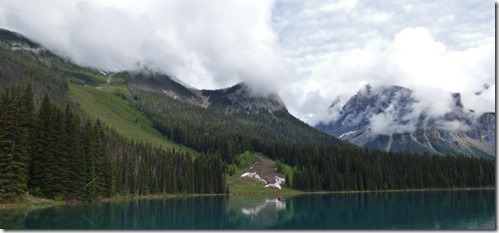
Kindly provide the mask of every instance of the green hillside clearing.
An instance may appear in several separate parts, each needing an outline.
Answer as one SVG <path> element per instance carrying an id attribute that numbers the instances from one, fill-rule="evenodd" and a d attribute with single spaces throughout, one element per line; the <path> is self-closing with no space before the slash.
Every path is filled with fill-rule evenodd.
<path id="1" fill-rule="evenodd" d="M 141 112 L 132 106 L 130 102 L 122 97 L 128 94 L 125 86 L 117 85 L 110 85 L 105 88 L 98 88 L 91 86 L 84 86 L 73 83 L 69 83 L 69 98 L 74 101 L 93 119 L 98 119 L 107 126 L 114 129 L 126 138 L 149 143 L 153 145 L 165 148 L 172 148 L 185 150 L 194 155 L 198 155 L 199 153 L 190 148 L 176 144 L 165 139 L 157 130 L 153 128 L 150 120 Z"/>
<path id="2" fill-rule="evenodd" d="M 259 181 L 249 178 L 245 177 L 241 177 L 241 175 L 247 172 L 255 172 L 264 179 L 272 183 L 274 182 L 273 178 L 275 174 L 280 177 L 284 177 L 285 175 L 275 170 L 276 168 L 276 163 L 270 159 L 266 157 L 261 154 L 257 154 L 251 153 L 249 161 L 250 161 L 246 167 L 242 168 L 235 166 L 235 172 L 233 176 L 227 175 L 226 179 L 230 194 L 235 195 L 267 195 L 296 194 L 302 193 L 301 191 L 295 190 L 285 186 L 285 184 L 280 184 L 283 186 L 282 189 L 273 188 L 273 187 L 264 188 L 263 182 Z"/>

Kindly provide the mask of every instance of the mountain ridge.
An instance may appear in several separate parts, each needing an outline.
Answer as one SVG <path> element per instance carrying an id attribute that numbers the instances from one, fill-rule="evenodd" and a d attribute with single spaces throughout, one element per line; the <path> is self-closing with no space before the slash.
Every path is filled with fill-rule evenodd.
<path id="1" fill-rule="evenodd" d="M 307 135 L 305 141 L 315 142 L 320 137 L 320 144 L 341 144 L 337 138 L 324 136 L 312 131 L 310 126 L 291 115 L 278 95 L 274 94 L 263 95 L 253 93 L 247 84 L 239 83 L 233 86 L 216 90 L 201 90 L 183 85 L 168 75 L 145 69 L 132 71 L 114 72 L 113 76 L 125 84 L 128 90 L 124 90 L 120 87 L 114 91 L 119 95 L 133 103 L 141 100 L 137 99 L 137 93 L 154 93 L 171 98 L 178 101 L 209 110 L 238 119 L 237 122 L 249 125 L 263 127 L 267 124 L 276 125 L 294 137 L 303 138 L 300 134 Z M 349 107 L 355 114 L 344 115 L 343 123 L 350 121 L 347 125 L 336 125 L 337 127 L 326 126 L 326 124 L 316 126 L 319 130 L 352 143 L 370 148 L 382 148 L 395 151 L 403 149 L 404 145 L 399 141 L 409 141 L 415 145 L 405 145 L 411 147 L 418 147 L 417 151 L 422 152 L 456 155 L 464 151 L 452 144 L 462 144 L 468 148 L 465 153 L 477 153 L 489 158 L 496 151 L 489 148 L 495 141 L 495 135 L 487 126 L 495 116 L 494 112 L 482 118 L 482 125 L 478 125 L 467 134 L 456 132 L 451 133 L 434 128 L 406 135 L 396 135 L 395 145 L 392 137 L 372 138 L 369 134 L 362 133 L 367 131 L 372 116 L 381 114 L 381 109 L 386 109 L 390 107 L 390 99 L 400 99 L 400 101 L 411 102 L 415 101 L 411 96 L 412 91 L 402 87 L 394 87 L 384 95 L 382 101 L 373 101 L 370 93 L 377 92 L 367 85 L 363 93 L 359 92 L 350 104 L 343 106 L 346 113 Z M 79 67 L 63 59 L 56 56 L 37 44 L 17 34 L 3 30 L 1 36 L 9 42 L 2 42 L 2 46 L 8 46 L 4 43 L 10 43 L 8 48 L 16 53 L 16 48 L 38 48 L 45 52 L 39 54 L 38 50 L 24 49 L 24 56 L 35 54 L 42 57 L 35 57 L 40 66 L 53 67 L 57 70 L 64 62 L 64 66 Z M 106 83 L 106 77 L 99 77 L 98 70 L 90 72 L 86 70 L 76 71 L 66 71 L 62 69 L 62 73 L 69 78 L 70 82 L 80 85 L 88 85 L 95 86 Z M 468 111 L 464 112 L 459 94 L 454 94 L 456 110 L 446 115 L 447 121 L 443 121 L 444 125 L 449 123 L 449 119 L 466 122 Z M 406 116 L 410 111 L 405 105 L 391 107 L 391 111 L 399 115 L 395 119 L 398 126 L 403 127 L 408 127 Z M 442 124 L 438 119 L 429 119 L 417 123 L 423 126 L 429 122 L 433 124 Z M 286 130 L 285 125 L 297 127 L 298 131 L 292 133 Z M 364 116 L 360 113 L 369 108 L 371 115 Z M 438 138 L 437 143 L 430 143 L 428 138 Z M 277 131 L 275 138 L 293 138 L 285 135 L 277 136 Z M 478 138 L 486 144 L 485 146 L 475 140 L 469 140 Z M 27 46 L 18 46 L 17 40 Z M 65 91 L 61 91 L 59 95 L 64 95 Z M 61 89 L 68 84 L 61 84 Z M 52 59 L 46 58 L 51 56 L 56 57 Z M 374 102 L 380 105 L 375 107 Z"/>
<path id="2" fill-rule="evenodd" d="M 230 188 L 226 179 L 242 151 L 258 152 L 275 161 L 277 170 L 286 171 L 287 187 L 306 191 L 392 190 L 461 187 L 485 187 L 494 185 L 495 168 L 493 159 L 440 156 L 421 156 L 408 153 L 396 153 L 364 149 L 313 128 L 290 114 L 278 96 L 256 94 L 243 84 L 218 90 L 204 91 L 183 85 L 168 75 L 144 70 L 109 73 L 75 64 L 46 50 L 40 53 L 28 46 L 19 46 L 0 42 L 0 72 L 1 108 L 10 111 L 0 111 L 3 126 L 18 128 L 22 130 L 1 131 L 4 145 L 0 150 L 4 166 L 1 175 L 5 178 L 24 175 L 23 181 L 2 188 L 3 192 L 13 190 L 23 195 L 27 192 L 52 198 L 63 198 L 92 201 L 102 197 L 118 195 L 131 196 L 166 193 L 184 195 L 188 193 L 228 193 Z M 28 158 L 40 158 L 42 173 L 58 187 L 41 182 L 42 187 L 30 182 L 32 172 L 13 174 L 8 162 L 22 157 L 14 155 L 10 146 L 16 146 L 17 132 L 31 132 L 29 125 L 16 125 L 15 105 L 8 93 L 18 92 L 24 86 L 33 86 L 33 105 L 40 109 L 40 101 L 43 97 L 46 122 L 39 125 L 50 125 L 53 137 L 40 136 L 37 142 L 47 148 L 42 150 L 52 160 L 46 160 L 33 151 L 20 164 L 32 170 L 35 162 Z M 72 115 L 76 118 L 73 125 L 85 128 L 67 131 L 63 129 L 63 119 Z M 64 181 L 82 189 L 74 193 L 76 189 L 63 185 L 64 174 L 76 174 L 75 178 Z M 66 132 L 73 135 L 71 142 L 64 140 Z M 0 30 L 0 37 L 5 35 L 16 38 L 4 30 Z M 483 117 L 482 122 L 491 121 L 492 117 Z M 89 185 L 89 192 L 84 192 L 85 184 Z M 480 135 L 486 128 L 474 132 Z M 465 171 L 456 177 L 456 171 Z"/>
<path id="3" fill-rule="evenodd" d="M 227 106 L 231 106 L 229 110 L 236 111 L 240 110 L 255 111 L 266 111 L 271 114 L 278 111 L 288 111 L 283 101 L 277 94 L 273 93 L 267 94 L 266 96 L 255 94 L 251 88 L 244 82 L 242 82 L 227 88 L 215 90 L 202 90 L 202 94 L 208 97 L 211 101 L 210 108 L 227 108 Z"/>
<path id="4" fill-rule="evenodd" d="M 136 73 L 124 72 L 116 75 L 124 78 L 131 92 L 139 97 L 135 103 L 139 104 L 139 108 L 144 108 L 141 104 L 152 105 L 156 105 L 156 101 L 162 102 L 163 106 L 153 107 L 157 109 L 161 108 L 163 110 L 151 110 L 150 113 L 152 118 L 163 118 L 163 115 L 170 114 L 165 107 L 172 103 L 166 98 L 171 98 L 180 102 L 188 104 L 190 110 L 206 116 L 198 120 L 203 123 L 208 119 L 215 121 L 221 120 L 226 117 L 232 118 L 223 120 L 225 126 L 229 121 L 232 124 L 238 124 L 247 131 L 253 131 L 257 132 L 255 126 L 265 130 L 267 136 L 273 135 L 270 138 L 279 138 L 293 141 L 297 143 L 301 141 L 304 142 L 315 143 L 320 141 L 320 144 L 334 144 L 349 145 L 331 136 L 323 133 L 306 124 L 290 114 L 281 99 L 275 94 L 269 94 L 265 96 L 254 94 L 250 86 L 244 83 L 239 83 L 231 87 L 215 90 L 198 90 L 193 88 L 189 88 L 175 82 L 166 75 L 160 75 L 144 73 Z M 266 130 L 277 126 L 280 130 L 274 131 Z M 293 135 L 306 140 L 297 140 L 289 135 Z M 170 135 L 172 130 L 166 130 Z M 158 122 L 158 126 L 165 123 Z M 152 101 L 150 104 L 143 101 Z M 183 121 L 179 119 L 174 122 Z M 185 124 L 192 124 L 186 121 Z M 287 134 L 282 134 L 282 132 L 287 132 Z M 200 127 L 209 127 L 207 126 L 197 126 Z"/>
<path id="5" fill-rule="evenodd" d="M 341 110 L 337 119 L 326 123 L 319 123 L 315 127 L 320 130 L 357 145 L 369 148 L 382 149 L 388 151 L 404 151 L 435 154 L 444 154 L 457 155 L 462 154 L 492 158 L 495 156 L 495 113 L 490 112 L 477 116 L 473 110 L 464 108 L 460 93 L 449 93 L 452 103 L 451 110 L 442 116 L 431 116 L 424 111 L 416 116 L 413 109 L 418 102 L 410 89 L 398 86 L 382 86 L 375 88 L 367 85 L 348 100 Z M 332 107 L 337 103 L 333 102 Z"/>

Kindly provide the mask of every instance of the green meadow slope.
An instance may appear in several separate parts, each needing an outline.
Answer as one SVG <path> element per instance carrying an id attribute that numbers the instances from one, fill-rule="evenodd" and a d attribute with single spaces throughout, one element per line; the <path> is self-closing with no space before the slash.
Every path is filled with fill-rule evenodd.
<path id="1" fill-rule="evenodd" d="M 0 30 L 0 67 L 2 67 L 0 74 L 0 89 L 4 90 L 30 81 L 35 87 L 35 101 L 39 102 L 46 92 L 51 99 L 61 104 L 67 103 L 76 106 L 81 110 L 82 115 L 90 119 L 99 121 L 125 138 L 150 144 L 167 149 L 172 148 L 181 149 L 193 155 L 198 155 L 198 152 L 188 147 L 170 141 L 154 128 L 152 122 L 135 106 L 130 102 L 134 99 L 122 78 L 106 74 L 100 71 L 76 65 L 54 54 L 35 43 L 26 39 L 21 36 L 5 30 Z"/>

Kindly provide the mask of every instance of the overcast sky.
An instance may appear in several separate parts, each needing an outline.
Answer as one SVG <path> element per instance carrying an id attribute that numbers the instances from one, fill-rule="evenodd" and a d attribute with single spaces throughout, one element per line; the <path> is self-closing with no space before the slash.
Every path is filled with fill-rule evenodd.
<path id="1" fill-rule="evenodd" d="M 68 57 L 80 64 L 110 71 L 133 69 L 139 64 L 147 65 L 174 76 L 186 84 L 201 89 L 223 88 L 244 81 L 255 84 L 260 90 L 277 92 L 281 96 L 291 113 L 311 124 L 330 118 L 335 114 L 327 109 L 336 98 L 345 101 L 367 83 L 373 86 L 394 84 L 412 88 L 420 102 L 431 107 L 434 112 L 444 111 L 450 92 L 461 92 L 464 106 L 480 112 L 495 111 L 495 27 L 494 0 L 386 0 L 382 1 L 354 0 L 325 1 L 321 0 L 212 0 L 94 0 L 69 1 L 65 0 L 0 0 L 0 27 L 19 32 L 61 55 Z M 490 85 L 484 92 L 483 84 Z M 481 96 L 474 94 L 482 90 Z"/>

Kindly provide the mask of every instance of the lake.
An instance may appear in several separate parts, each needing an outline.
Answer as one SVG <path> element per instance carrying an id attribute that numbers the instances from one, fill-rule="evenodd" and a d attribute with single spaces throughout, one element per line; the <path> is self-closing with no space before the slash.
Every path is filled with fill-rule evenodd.
<path id="1" fill-rule="evenodd" d="M 463 190 L 459 191 L 389 192 L 315 194 L 285 197 L 281 203 L 274 197 L 250 196 L 235 197 L 214 196 L 206 197 L 183 197 L 164 199 L 121 201 L 108 203 L 68 206 L 57 206 L 35 209 L 20 209 L 0 210 L 0 228 L 7 229 L 401 229 L 405 230 L 440 229 L 496 229 L 495 190 Z"/>

